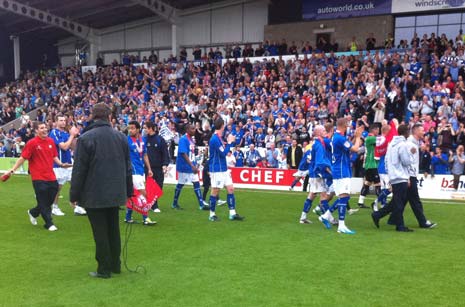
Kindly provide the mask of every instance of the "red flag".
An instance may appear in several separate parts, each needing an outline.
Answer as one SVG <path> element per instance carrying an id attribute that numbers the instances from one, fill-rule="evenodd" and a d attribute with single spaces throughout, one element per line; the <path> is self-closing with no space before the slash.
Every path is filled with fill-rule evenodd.
<path id="1" fill-rule="evenodd" d="M 148 201 L 150 199 L 153 204 L 156 200 L 157 200 L 162 197 L 163 193 L 162 189 L 160 187 L 152 177 L 148 177 L 147 180 L 146 185 L 147 197 Z"/>
<path id="2" fill-rule="evenodd" d="M 146 199 L 142 198 L 138 190 L 134 189 L 134 196 L 129 199 L 126 204 L 127 208 L 132 209 L 135 211 L 144 215 L 148 215 L 148 213 L 155 201 L 159 199 L 163 194 L 162 190 L 152 177 L 147 177 L 146 186 Z"/>
<path id="3" fill-rule="evenodd" d="M 3 182 L 7 181 L 10 177 L 11 175 L 10 173 L 6 173 L 0 177 L 0 180 Z"/>

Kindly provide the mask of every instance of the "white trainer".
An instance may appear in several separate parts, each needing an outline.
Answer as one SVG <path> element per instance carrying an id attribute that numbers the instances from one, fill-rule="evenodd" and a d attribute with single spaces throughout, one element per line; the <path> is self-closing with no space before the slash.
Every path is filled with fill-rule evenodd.
<path id="1" fill-rule="evenodd" d="M 209 203 L 204 200 L 203 203 L 204 206 L 209 206 Z"/>
<path id="2" fill-rule="evenodd" d="M 337 231 L 338 233 L 347 234 L 355 234 L 356 232 L 349 229 L 345 226 L 340 227 L 342 226 L 340 226 Z"/>
<path id="3" fill-rule="evenodd" d="M 299 222 L 301 224 L 312 224 L 312 222 L 310 220 L 306 219 L 300 219 Z"/>
<path id="4" fill-rule="evenodd" d="M 162 211 L 158 208 L 156 208 L 152 211 L 155 213 L 159 213 Z"/>
<path id="5" fill-rule="evenodd" d="M 52 214 L 56 216 L 63 216 L 65 215 L 58 206 L 59 205 L 54 204 L 53 206 L 52 204 Z"/>
<path id="6" fill-rule="evenodd" d="M 37 219 L 35 217 L 34 218 L 30 212 L 30 210 L 26 211 L 28 212 L 28 214 L 31 224 L 35 226 L 36 225 L 38 224 Z"/>
<path id="7" fill-rule="evenodd" d="M 52 225 L 47 229 L 52 232 L 59 230 L 58 229 L 55 225 Z"/>
<path id="8" fill-rule="evenodd" d="M 86 215 L 87 213 L 85 209 L 77 205 L 76 205 L 74 209 L 74 214 L 77 215 Z"/>
<path id="9" fill-rule="evenodd" d="M 348 210 L 349 215 L 352 215 L 359 211 L 359 209 L 352 209 Z"/>
<path id="10" fill-rule="evenodd" d="M 223 205 L 227 203 L 227 201 L 222 200 L 218 200 L 218 206 L 219 206 Z"/>

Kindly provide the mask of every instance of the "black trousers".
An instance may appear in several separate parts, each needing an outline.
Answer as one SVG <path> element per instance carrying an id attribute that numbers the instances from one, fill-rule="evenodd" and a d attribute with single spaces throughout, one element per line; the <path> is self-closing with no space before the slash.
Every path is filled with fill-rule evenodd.
<path id="1" fill-rule="evenodd" d="M 457 190 L 460 182 L 460 176 L 461 176 L 460 174 L 458 175 L 453 174 L 454 182 L 453 187 L 456 191 Z"/>
<path id="2" fill-rule="evenodd" d="M 121 264 L 120 260 L 121 248 L 121 244 L 119 222 L 119 207 L 112 207 L 110 208 L 86 208 L 88 218 L 90 222 L 96 247 L 96 251 L 95 258 L 98 262 L 97 272 L 101 274 L 111 274 L 111 272 L 118 273 L 121 271 Z"/>
<path id="3" fill-rule="evenodd" d="M 163 189 L 164 179 L 164 173 L 162 168 L 152 168 L 153 176 L 153 178 L 162 190 Z M 158 208 L 158 201 L 157 199 L 153 205 L 152 204 L 152 209 L 154 209 Z"/>
<path id="4" fill-rule="evenodd" d="M 307 175 L 304 180 L 303 187 L 303 192 L 307 192 L 307 190 L 309 183 L 309 176 Z"/>
<path id="5" fill-rule="evenodd" d="M 393 198 L 388 204 L 379 210 L 375 212 L 373 212 L 373 216 L 380 218 L 380 219 L 390 214 L 388 223 L 392 225 L 396 225 L 396 228 L 400 228 L 404 227 L 403 216 L 403 211 L 405 207 L 407 200 L 408 183 L 401 183 L 392 185 Z M 400 218 L 398 217 L 400 213 Z"/>
<path id="6" fill-rule="evenodd" d="M 420 227 L 425 226 L 427 221 L 424 212 L 421 200 L 420 199 L 418 191 L 418 179 L 415 177 L 410 177 L 410 187 L 408 187 L 407 197 L 413 212 L 418 222 Z"/>
<path id="7" fill-rule="evenodd" d="M 404 224 L 403 214 L 408 198 L 407 194 L 408 192 L 408 182 L 401 182 L 403 183 L 392 184 L 392 193 L 393 191 L 392 206 L 391 221 L 395 224 L 397 229 L 400 229 L 406 226 Z"/>
<path id="8" fill-rule="evenodd" d="M 205 200 L 209 189 L 210 189 L 211 184 L 211 180 L 208 169 L 208 165 L 205 167 L 204 168 L 202 173 L 203 185 L 203 199 Z"/>
<path id="9" fill-rule="evenodd" d="M 38 217 L 40 214 L 45 222 L 45 228 L 49 229 L 48 228 L 53 225 L 52 216 L 51 211 L 52 211 L 51 207 L 53 203 L 58 192 L 58 185 L 57 181 L 32 181 L 36 197 L 37 203 L 36 207 L 30 209 L 30 214 L 34 217 Z"/>

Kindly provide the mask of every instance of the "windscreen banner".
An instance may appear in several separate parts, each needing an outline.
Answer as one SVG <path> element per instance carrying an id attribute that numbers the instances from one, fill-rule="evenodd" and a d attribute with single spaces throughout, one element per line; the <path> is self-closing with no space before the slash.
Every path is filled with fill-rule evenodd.
<path id="1" fill-rule="evenodd" d="M 465 0 L 392 0 L 392 14 L 400 13 L 415 12 L 423 11 L 446 10 L 461 9 L 465 8 Z"/>

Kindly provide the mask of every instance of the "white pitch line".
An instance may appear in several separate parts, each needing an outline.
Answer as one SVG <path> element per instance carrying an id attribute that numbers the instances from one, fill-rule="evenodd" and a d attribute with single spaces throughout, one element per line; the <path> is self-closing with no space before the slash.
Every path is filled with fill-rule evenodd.
<path id="1" fill-rule="evenodd" d="M 246 192 L 260 193 L 275 194 L 296 195 L 300 195 L 304 196 L 308 194 L 307 192 L 302 192 L 298 191 L 294 192 L 286 191 L 275 191 L 265 190 L 243 189 L 239 189 L 239 188 L 235 190 L 238 190 Z M 454 200 L 446 201 L 430 199 L 421 199 L 422 203 L 431 204 L 465 204 L 465 202 L 461 201 L 452 201 Z M 366 200 L 374 200 L 374 197 L 367 196 Z M 357 195 L 358 197 L 358 194 L 354 194 L 352 195 Z"/>

